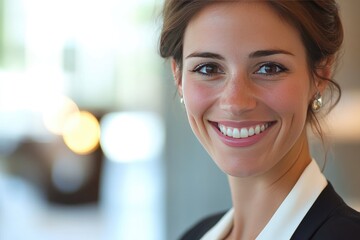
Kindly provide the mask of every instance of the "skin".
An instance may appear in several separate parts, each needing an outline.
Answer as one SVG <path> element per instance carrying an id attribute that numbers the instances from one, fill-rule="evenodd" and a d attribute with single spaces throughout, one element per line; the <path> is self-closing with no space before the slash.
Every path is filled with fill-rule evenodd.
<path id="1" fill-rule="evenodd" d="M 256 2 L 248 2 L 226 3 L 213 3 L 200 11 L 189 23 L 185 31 L 183 51 L 183 69 L 179 69 L 174 60 L 172 62 L 172 70 L 177 81 L 179 93 L 183 96 L 189 122 L 194 133 L 220 169 L 228 175 L 235 212 L 233 228 L 227 237 L 229 239 L 255 239 L 265 226 L 311 160 L 306 132 L 306 117 L 308 107 L 316 92 L 325 90 L 326 84 L 310 75 L 306 62 L 306 52 L 297 30 L 279 18 L 276 14 L 266 3 Z M 257 140 L 246 146 L 228 146 L 218 129 L 218 122 L 230 127 L 248 127 L 268 122 L 269 126 Z M 327 77 L 330 73 L 323 69 L 319 74 Z"/>

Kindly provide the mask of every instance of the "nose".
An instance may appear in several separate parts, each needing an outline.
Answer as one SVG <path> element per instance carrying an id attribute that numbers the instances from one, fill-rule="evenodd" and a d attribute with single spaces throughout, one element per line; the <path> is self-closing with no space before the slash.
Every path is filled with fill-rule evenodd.
<path id="1" fill-rule="evenodd" d="M 238 115 L 251 110 L 255 108 L 257 104 L 257 100 L 255 96 L 255 86 L 245 77 L 235 77 L 235 76 L 228 80 L 225 86 L 221 95 L 220 104 L 221 109 L 230 113 L 233 115 Z"/>

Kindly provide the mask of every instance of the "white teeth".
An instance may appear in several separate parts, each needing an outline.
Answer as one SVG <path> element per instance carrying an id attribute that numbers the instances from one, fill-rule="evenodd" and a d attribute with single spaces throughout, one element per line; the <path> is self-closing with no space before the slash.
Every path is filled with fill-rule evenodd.
<path id="1" fill-rule="evenodd" d="M 227 128 L 223 125 L 221 125 L 219 124 L 220 131 L 223 133 L 225 133 L 226 129 Z"/>
<path id="2" fill-rule="evenodd" d="M 233 137 L 236 138 L 240 138 L 240 132 L 238 128 L 234 128 L 233 131 Z"/>
<path id="3" fill-rule="evenodd" d="M 258 124 L 255 128 L 255 134 L 259 134 L 261 129 L 260 130 L 260 126 Z M 224 126 L 223 126 L 224 128 L 226 127 Z"/>
<path id="4" fill-rule="evenodd" d="M 253 127 L 252 127 L 250 128 L 249 129 L 249 136 L 253 136 L 255 133 L 255 131 Z"/>
<path id="5" fill-rule="evenodd" d="M 233 135 L 233 130 L 229 128 L 228 128 L 226 132 L 226 135 L 232 137 Z"/>
<path id="6" fill-rule="evenodd" d="M 265 124 L 253 126 L 253 127 L 238 129 L 240 128 L 235 128 L 227 127 L 221 124 L 218 124 L 218 126 L 220 130 L 224 135 L 235 138 L 246 138 L 252 136 L 256 134 L 259 134 L 264 131 L 270 126 L 268 125 L 270 124 L 266 123 Z"/>
<path id="7" fill-rule="evenodd" d="M 240 137 L 243 138 L 247 138 L 249 134 L 248 135 L 248 130 L 245 128 L 241 128 Z"/>

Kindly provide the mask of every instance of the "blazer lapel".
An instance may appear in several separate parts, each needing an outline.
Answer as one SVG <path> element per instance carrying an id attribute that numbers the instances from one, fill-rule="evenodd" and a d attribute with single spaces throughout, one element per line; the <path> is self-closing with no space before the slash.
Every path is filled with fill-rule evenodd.
<path id="1" fill-rule="evenodd" d="M 334 189 L 330 183 L 328 183 L 324 190 L 323 190 L 298 227 L 295 231 L 291 239 L 294 240 L 298 240 L 311 239 L 311 238 L 317 230 L 326 220 L 329 216 L 332 211 L 339 206 L 345 204 L 338 194 L 336 193 Z"/>

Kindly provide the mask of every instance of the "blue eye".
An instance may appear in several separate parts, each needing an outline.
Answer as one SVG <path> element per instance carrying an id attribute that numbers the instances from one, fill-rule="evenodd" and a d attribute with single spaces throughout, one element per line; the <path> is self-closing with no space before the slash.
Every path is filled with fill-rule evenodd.
<path id="1" fill-rule="evenodd" d="M 218 65 L 210 63 L 204 63 L 206 64 L 201 64 L 195 67 L 192 71 L 193 72 L 208 76 L 211 76 L 215 74 L 224 74 L 224 73 L 220 68 Z"/>
<path id="2" fill-rule="evenodd" d="M 269 75 L 275 75 L 286 71 L 288 70 L 284 67 L 278 64 L 272 63 L 266 63 L 262 65 L 261 65 L 257 71 L 255 71 L 256 74 Z"/>

